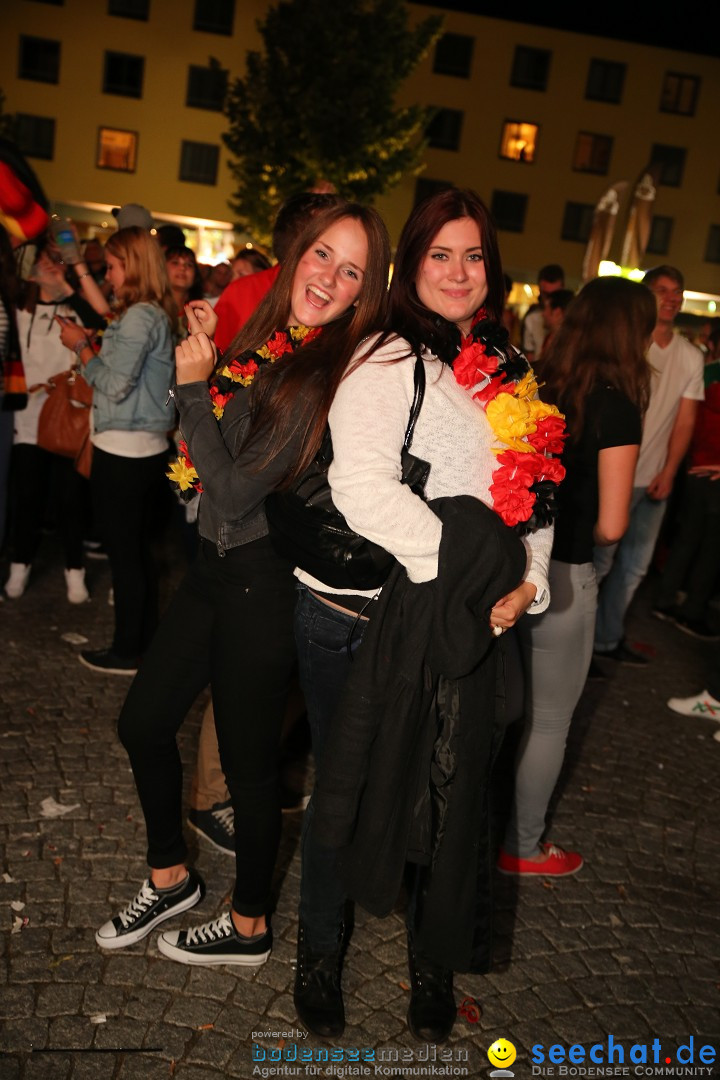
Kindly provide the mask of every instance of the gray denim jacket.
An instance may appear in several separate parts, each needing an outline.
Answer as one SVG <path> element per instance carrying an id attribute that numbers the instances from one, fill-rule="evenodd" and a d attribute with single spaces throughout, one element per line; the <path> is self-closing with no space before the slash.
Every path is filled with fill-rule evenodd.
<path id="1" fill-rule="evenodd" d="M 220 553 L 268 535 L 268 527 L 264 511 L 264 499 L 281 482 L 300 453 L 303 432 L 299 428 L 286 446 L 270 463 L 258 471 L 255 466 L 264 458 L 269 440 L 264 438 L 240 452 L 249 425 L 251 390 L 241 386 L 226 406 L 220 423 L 214 415 L 206 381 L 175 386 L 173 393 L 180 415 L 180 428 L 191 458 L 202 483 L 198 520 L 200 535 L 215 544 Z"/>

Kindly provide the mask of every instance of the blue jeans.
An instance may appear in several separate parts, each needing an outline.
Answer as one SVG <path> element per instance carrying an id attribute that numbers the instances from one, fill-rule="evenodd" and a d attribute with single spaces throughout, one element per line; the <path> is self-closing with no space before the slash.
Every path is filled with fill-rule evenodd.
<path id="1" fill-rule="evenodd" d="M 627 532 L 619 544 L 606 547 L 595 547 L 594 564 L 598 579 L 602 584 L 599 598 L 595 637 L 595 651 L 608 653 L 618 646 L 624 637 L 624 619 L 636 590 L 646 574 L 652 558 L 666 508 L 666 501 L 651 500 L 647 495 L 645 488 L 634 488 L 632 496 L 630 522 Z"/>
<path id="2" fill-rule="evenodd" d="M 305 700 L 312 741 L 316 770 L 321 767 L 324 748 L 333 718 L 351 663 L 348 648 L 353 652 L 357 649 L 367 624 L 365 620 L 335 610 L 313 596 L 306 587 L 300 585 L 295 618 L 295 630 L 300 681 Z M 304 816 L 301 845 L 302 857 L 300 903 L 300 917 L 306 928 L 307 941 L 314 952 L 330 952 L 336 949 L 343 923 L 346 895 L 337 873 L 336 851 L 317 843 L 313 828 L 314 808 L 312 798 Z"/>

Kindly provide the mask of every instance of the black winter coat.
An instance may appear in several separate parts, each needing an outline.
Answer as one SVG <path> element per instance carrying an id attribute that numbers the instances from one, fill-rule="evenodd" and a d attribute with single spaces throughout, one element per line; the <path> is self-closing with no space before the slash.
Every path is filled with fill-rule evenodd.
<path id="1" fill-rule="evenodd" d="M 483 503 L 469 495 L 434 500 L 430 506 L 443 522 L 438 577 L 429 583 L 411 584 L 402 566 L 395 566 L 378 600 L 356 657 L 328 740 L 314 796 L 316 837 L 323 843 L 339 849 L 340 875 L 350 896 L 375 915 L 388 915 L 397 898 L 407 860 L 426 866 L 416 914 L 415 941 L 420 952 L 448 968 L 461 971 L 486 971 L 490 961 L 491 894 L 490 883 L 492 864 L 489 837 L 489 774 L 501 731 L 496 722 L 496 696 L 504 692 L 501 653 L 488 625 L 491 606 L 520 583 L 526 568 L 526 552 L 520 539 Z"/>

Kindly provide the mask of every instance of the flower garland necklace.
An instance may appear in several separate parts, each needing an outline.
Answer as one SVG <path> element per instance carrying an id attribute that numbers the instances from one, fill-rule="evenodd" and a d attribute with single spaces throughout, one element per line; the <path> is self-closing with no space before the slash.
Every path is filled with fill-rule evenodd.
<path id="1" fill-rule="evenodd" d="M 462 338 L 459 352 L 452 363 L 453 372 L 458 383 L 470 391 L 473 398 L 482 405 L 493 432 L 497 460 L 489 490 L 493 500 L 493 508 L 505 523 L 522 535 L 552 523 L 556 514 L 555 495 L 557 486 L 565 476 L 565 469 L 555 455 L 561 455 L 566 434 L 564 417 L 555 406 L 544 403 L 538 398 L 538 385 L 533 371 L 525 355 L 510 344 L 506 330 L 488 318 L 482 307 L 475 315 L 468 335 Z"/>
<path id="2" fill-rule="evenodd" d="M 290 353 L 316 339 L 321 332 L 321 327 L 312 328 L 302 325 L 296 325 L 275 333 L 265 344 L 256 349 L 249 349 L 228 362 L 221 360 L 209 384 L 209 392 L 214 416 L 219 423 L 223 416 L 225 408 L 240 387 L 250 387 L 261 365 L 277 362 L 285 353 Z M 186 442 L 182 439 L 178 446 L 178 455 L 166 474 L 182 500 L 187 502 L 203 491 L 202 483 L 190 457 Z"/>

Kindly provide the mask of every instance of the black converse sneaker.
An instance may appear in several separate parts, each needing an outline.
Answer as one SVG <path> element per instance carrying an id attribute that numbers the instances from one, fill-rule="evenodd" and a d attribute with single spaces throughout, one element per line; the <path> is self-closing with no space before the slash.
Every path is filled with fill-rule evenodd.
<path id="1" fill-rule="evenodd" d="M 234 813 L 230 799 L 225 802 L 217 803 L 209 810 L 198 810 L 190 807 L 188 814 L 188 825 L 196 832 L 202 836 L 220 852 L 235 857 L 235 838 Z"/>
<path id="2" fill-rule="evenodd" d="M 194 869 L 189 868 L 187 878 L 176 886 L 166 889 L 157 889 L 149 879 L 145 881 L 136 897 L 116 916 L 101 926 L 94 936 L 98 945 L 106 949 L 116 949 L 131 945 L 143 939 L 159 924 L 195 906 L 205 895 L 205 882 Z"/>
<path id="3" fill-rule="evenodd" d="M 265 963 L 270 956 L 272 945 L 272 932 L 269 926 L 264 933 L 245 938 L 236 930 L 229 911 L 218 918 L 186 931 L 170 931 L 161 934 L 157 942 L 160 952 L 172 959 L 189 965 L 222 965 L 233 964 L 247 966 L 259 966 Z"/>

